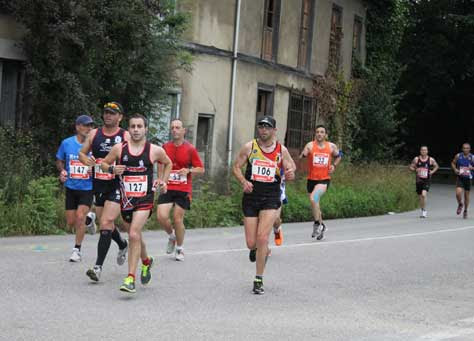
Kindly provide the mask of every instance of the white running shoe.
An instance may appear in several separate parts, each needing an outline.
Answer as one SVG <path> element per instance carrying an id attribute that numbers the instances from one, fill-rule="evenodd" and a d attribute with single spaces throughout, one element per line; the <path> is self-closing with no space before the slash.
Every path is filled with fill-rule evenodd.
<path id="1" fill-rule="evenodd" d="M 422 213 L 421 218 L 427 218 L 427 211 L 426 210 L 422 210 Z"/>
<path id="2" fill-rule="evenodd" d="M 183 249 L 176 249 L 175 257 L 176 261 L 184 261 L 184 254 Z"/>
<path id="3" fill-rule="evenodd" d="M 82 260 L 82 255 L 79 249 L 75 248 L 73 248 L 71 256 L 69 260 L 71 262 L 78 262 Z"/>
<path id="4" fill-rule="evenodd" d="M 172 254 L 174 252 L 176 243 L 176 237 L 170 237 L 167 244 L 166 254 Z"/>
<path id="5" fill-rule="evenodd" d="M 96 233 L 96 228 L 97 230 L 95 219 L 96 221 L 96 214 L 93 212 L 88 212 L 87 217 L 91 219 L 91 222 L 88 224 L 86 226 L 88 233 L 92 235 Z"/>
<path id="6" fill-rule="evenodd" d="M 102 269 L 102 267 L 98 265 L 96 265 L 91 269 L 87 270 L 86 275 L 92 280 L 96 282 L 98 282 L 100 278 Z"/>
<path id="7" fill-rule="evenodd" d="M 127 240 L 127 245 L 125 248 L 121 249 L 119 249 L 117 256 L 117 263 L 119 266 L 124 264 L 127 256 L 128 246 L 129 246 L 129 242 Z"/>

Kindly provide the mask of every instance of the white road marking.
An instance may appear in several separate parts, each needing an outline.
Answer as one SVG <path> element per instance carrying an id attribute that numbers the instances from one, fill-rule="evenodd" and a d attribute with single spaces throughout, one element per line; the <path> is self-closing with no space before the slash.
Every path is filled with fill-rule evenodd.
<path id="1" fill-rule="evenodd" d="M 444 326 L 442 330 L 441 330 L 424 335 L 418 338 L 417 341 L 427 340 L 434 341 L 448 340 L 454 338 L 474 335 L 474 317 L 469 317 L 471 318 L 467 318 L 455 321 L 450 322 L 448 326 Z"/>

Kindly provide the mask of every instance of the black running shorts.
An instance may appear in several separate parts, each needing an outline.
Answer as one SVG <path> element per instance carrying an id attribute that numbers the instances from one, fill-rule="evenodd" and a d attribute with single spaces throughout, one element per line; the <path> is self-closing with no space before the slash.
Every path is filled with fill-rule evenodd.
<path id="1" fill-rule="evenodd" d="M 181 191 L 172 190 L 168 190 L 166 193 L 162 194 L 159 195 L 158 201 L 158 205 L 170 203 L 176 204 L 182 208 L 186 210 L 190 210 L 191 206 L 191 199 L 189 193 Z"/>
<path id="2" fill-rule="evenodd" d="M 65 210 L 76 210 L 79 205 L 83 205 L 91 207 L 93 200 L 93 190 L 76 190 L 70 189 L 66 187 L 65 200 Z"/>
<path id="3" fill-rule="evenodd" d="M 326 190 L 328 190 L 330 185 L 330 179 L 322 180 L 314 180 L 308 179 L 307 182 L 307 191 L 308 193 L 312 193 L 314 189 L 315 186 L 319 184 L 326 184 L 327 186 Z"/>
<path id="4" fill-rule="evenodd" d="M 467 177 L 464 177 L 458 176 L 457 179 L 456 187 L 458 187 L 462 188 L 467 191 L 470 191 L 471 187 L 471 183 L 472 183 L 471 179 Z"/>
<path id="5" fill-rule="evenodd" d="M 419 195 L 421 195 L 423 190 L 426 190 L 428 192 L 430 188 L 430 182 L 428 181 L 418 181 L 420 182 L 416 182 L 416 193 Z"/>
<path id="6" fill-rule="evenodd" d="M 121 199 L 120 189 L 115 189 L 108 192 L 102 193 L 104 192 L 98 192 L 94 193 L 94 202 L 95 206 L 99 207 L 103 207 L 105 203 L 105 201 L 109 201 L 117 203 L 119 203 L 120 205 Z"/>
<path id="7" fill-rule="evenodd" d="M 242 208 L 244 217 L 258 217 L 261 210 L 265 210 L 274 209 L 276 210 L 281 207 L 281 201 L 280 197 L 274 197 L 252 196 L 244 194 L 242 201 Z"/>

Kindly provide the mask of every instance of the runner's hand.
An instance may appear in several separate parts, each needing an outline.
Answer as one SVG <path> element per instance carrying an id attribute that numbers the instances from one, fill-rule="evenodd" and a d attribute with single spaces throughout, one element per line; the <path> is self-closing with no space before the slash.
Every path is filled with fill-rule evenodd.
<path id="1" fill-rule="evenodd" d="M 456 175 L 459 175 L 460 173 L 461 172 L 457 169 L 454 170 L 454 171 Z"/>
<path id="2" fill-rule="evenodd" d="M 124 173 L 126 166 L 124 165 L 116 165 L 114 168 L 114 174 L 118 175 L 122 175 Z"/>
<path id="3" fill-rule="evenodd" d="M 189 168 L 183 168 L 177 171 L 178 173 L 178 174 L 182 175 L 186 175 L 190 172 Z"/>
<path id="4" fill-rule="evenodd" d="M 251 193 L 253 190 L 253 184 L 250 182 L 246 180 L 245 181 L 242 185 L 243 187 L 243 191 L 246 193 Z"/>
<path id="5" fill-rule="evenodd" d="M 153 184 L 152 191 L 154 191 L 154 193 L 159 186 L 160 188 L 160 193 L 164 194 L 165 193 L 167 192 L 167 183 L 166 183 L 159 179 L 156 179 Z"/>
<path id="6" fill-rule="evenodd" d="M 291 169 L 286 169 L 284 175 L 285 175 L 285 179 L 290 181 L 295 179 L 295 174 L 293 170 Z"/>
<path id="7" fill-rule="evenodd" d="M 87 164 L 89 166 L 95 166 L 96 161 L 95 157 L 91 155 L 91 156 L 88 157 L 86 165 Z"/>
<path id="8" fill-rule="evenodd" d="M 60 173 L 59 178 L 60 182 L 63 183 L 67 180 L 67 172 L 66 170 L 62 170 Z"/>

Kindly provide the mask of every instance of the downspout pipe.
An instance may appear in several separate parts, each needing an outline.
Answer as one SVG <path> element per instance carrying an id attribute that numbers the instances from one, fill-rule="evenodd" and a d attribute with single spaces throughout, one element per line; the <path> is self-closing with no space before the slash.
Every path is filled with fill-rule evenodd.
<path id="1" fill-rule="evenodd" d="M 232 164 L 233 138 L 234 122 L 235 98 L 235 92 L 237 72 L 238 50 L 240 20 L 241 0 L 236 0 L 235 18 L 234 35 L 233 47 L 232 64 L 231 83 L 229 116 L 228 129 L 228 142 L 227 140 L 228 152 L 227 159 L 228 167 L 230 168 Z"/>

